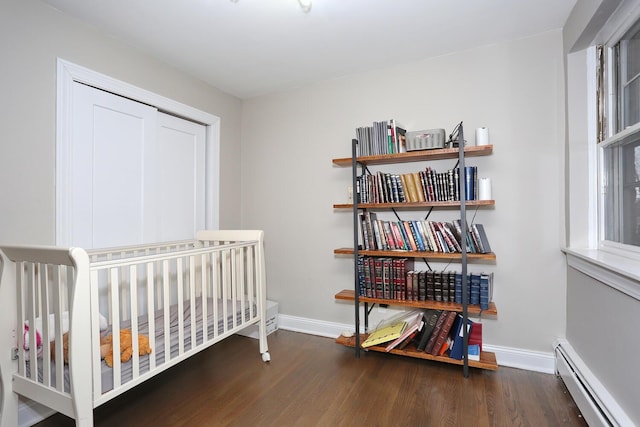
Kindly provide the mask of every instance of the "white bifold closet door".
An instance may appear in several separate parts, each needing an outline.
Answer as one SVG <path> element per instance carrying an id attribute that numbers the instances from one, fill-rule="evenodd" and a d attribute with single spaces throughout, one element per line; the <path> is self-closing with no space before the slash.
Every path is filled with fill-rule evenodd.
<path id="1" fill-rule="evenodd" d="M 73 116 L 68 187 L 68 216 L 69 245 L 90 248 L 108 247 L 193 238 L 197 230 L 205 227 L 205 126 L 166 114 L 150 106 L 75 82 L 73 93 Z"/>

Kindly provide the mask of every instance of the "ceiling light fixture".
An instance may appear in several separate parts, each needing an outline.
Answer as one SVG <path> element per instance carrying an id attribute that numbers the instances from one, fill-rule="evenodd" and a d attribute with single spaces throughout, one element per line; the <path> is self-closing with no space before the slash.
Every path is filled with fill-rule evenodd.
<path id="1" fill-rule="evenodd" d="M 311 11 L 312 5 L 312 1 L 310 0 L 298 0 L 300 7 L 304 13 L 308 13 Z"/>
<path id="2" fill-rule="evenodd" d="M 299 4 L 300 7 L 304 13 L 308 13 L 311 11 L 312 7 L 312 0 L 297 0 Z M 229 0 L 234 3 L 238 3 L 239 0 Z"/>

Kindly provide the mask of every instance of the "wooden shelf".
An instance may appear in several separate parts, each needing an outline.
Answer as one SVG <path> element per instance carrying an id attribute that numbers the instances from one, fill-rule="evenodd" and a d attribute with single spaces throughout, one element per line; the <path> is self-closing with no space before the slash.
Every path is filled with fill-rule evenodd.
<path id="1" fill-rule="evenodd" d="M 423 352 L 417 351 L 415 347 L 410 345 L 401 350 L 396 349 L 386 352 L 384 345 L 374 346 L 362 350 L 387 353 L 441 362 L 458 365 L 463 365 L 463 360 L 453 359 L 447 356 L 436 356 Z M 494 353 L 484 351 L 480 353 L 480 361 L 469 360 L 467 366 L 494 371 L 498 369 L 498 364 Z M 345 337 L 341 335 L 336 339 L 336 343 L 349 347 L 355 347 L 355 337 Z M 361 342 L 368 336 L 362 333 L 360 336 Z"/>
<path id="2" fill-rule="evenodd" d="M 358 250 L 358 254 L 367 256 L 384 257 L 421 258 L 446 261 L 458 261 L 462 258 L 462 253 L 446 253 L 427 251 L 405 251 L 397 250 L 393 251 L 373 250 Z M 467 253 L 467 261 L 492 261 L 496 259 L 496 254 L 492 252 L 490 253 Z M 354 248 L 338 248 L 333 250 L 335 255 L 353 255 L 354 251 Z"/>
<path id="3" fill-rule="evenodd" d="M 364 209 L 374 209 L 378 210 L 385 209 L 412 209 L 410 208 L 422 209 L 431 207 L 438 208 L 460 208 L 460 201 L 435 201 L 433 202 L 419 202 L 387 203 L 359 203 L 357 208 Z M 495 200 L 470 200 L 465 202 L 466 207 L 495 206 Z M 353 204 L 346 203 L 342 204 L 338 203 L 333 205 L 333 208 L 338 209 L 353 209 Z"/>
<path id="4" fill-rule="evenodd" d="M 447 148 L 445 149 L 439 149 L 415 151 L 404 153 L 391 154 L 357 157 L 357 162 L 361 164 L 373 165 L 377 165 L 423 161 L 426 161 L 457 158 L 459 154 L 458 148 Z M 486 145 L 484 146 L 468 146 L 464 148 L 465 157 L 469 157 L 484 156 L 492 154 L 493 149 L 493 145 Z M 350 167 L 352 164 L 352 157 L 338 158 L 332 160 L 333 164 L 337 166 Z"/>
<path id="5" fill-rule="evenodd" d="M 462 304 L 448 302 L 428 301 L 413 301 L 377 298 L 359 296 L 359 302 L 373 303 L 407 307 L 415 309 L 432 309 L 463 312 Z M 488 315 L 497 316 L 497 308 L 494 302 L 491 302 L 487 310 L 481 310 L 479 305 L 473 305 L 469 304 L 467 307 L 469 315 Z M 342 290 L 335 295 L 335 300 L 355 301 L 355 290 Z"/>

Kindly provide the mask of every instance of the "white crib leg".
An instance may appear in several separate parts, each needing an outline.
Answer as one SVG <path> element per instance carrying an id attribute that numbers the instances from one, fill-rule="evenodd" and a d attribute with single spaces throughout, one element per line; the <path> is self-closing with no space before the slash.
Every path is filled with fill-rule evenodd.
<path id="1" fill-rule="evenodd" d="M 268 351 L 268 347 L 266 329 L 266 320 L 263 316 L 259 323 L 259 336 L 260 352 L 262 356 L 262 360 L 265 362 L 269 362 L 271 358 Z"/>

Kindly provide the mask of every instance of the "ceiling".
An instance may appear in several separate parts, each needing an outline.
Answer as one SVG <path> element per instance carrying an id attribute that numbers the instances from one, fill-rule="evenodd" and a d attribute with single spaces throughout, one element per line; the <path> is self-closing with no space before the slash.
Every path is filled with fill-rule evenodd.
<path id="1" fill-rule="evenodd" d="M 562 27 L 577 0 L 314 0 L 310 13 L 304 13 L 296 0 L 41 0 L 62 12 L 74 16 L 100 31 L 148 53 L 228 93 L 244 99 L 289 89 L 354 73 L 410 62 L 493 43 L 525 37 Z"/>

